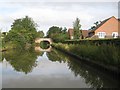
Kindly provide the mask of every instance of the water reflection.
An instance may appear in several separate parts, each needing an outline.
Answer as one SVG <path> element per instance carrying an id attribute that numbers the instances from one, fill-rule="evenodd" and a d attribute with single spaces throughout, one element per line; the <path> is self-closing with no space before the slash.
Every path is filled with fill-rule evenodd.
<path id="1" fill-rule="evenodd" d="M 83 63 L 79 61 L 81 60 L 77 60 L 67 55 L 66 54 L 54 49 L 55 50 L 53 50 L 49 53 L 47 53 L 47 57 L 48 56 L 50 60 L 55 61 L 59 61 L 61 64 L 62 60 L 65 64 L 66 61 L 69 68 L 74 74 L 77 78 L 77 76 L 82 76 L 80 77 L 84 78 L 86 84 L 90 85 L 90 87 L 98 88 L 109 87 L 107 88 L 112 87 L 119 87 L 119 84 L 117 78 L 116 80 L 112 77 L 108 75 L 103 74 L 103 73 L 98 71 L 95 69 L 94 69 L 88 65 L 87 65 Z"/>
<path id="2" fill-rule="evenodd" d="M 35 51 L 38 52 L 50 52 L 52 48 L 50 45 L 47 49 L 44 49 L 39 46 L 35 46 Z"/>
<path id="3" fill-rule="evenodd" d="M 81 60 L 77 60 L 55 49 L 52 49 L 51 52 L 42 52 L 40 49 L 39 51 L 39 47 L 35 47 L 35 49 L 32 48 L 28 50 L 11 50 L 3 53 L 3 57 L 2 60 L 4 64 L 5 65 L 9 65 L 8 69 L 11 65 L 14 70 L 18 72 L 23 72 L 29 76 L 20 77 L 22 78 L 20 79 L 16 79 L 14 78 L 18 83 L 19 81 L 18 87 L 22 86 L 37 87 L 77 87 L 82 87 L 80 88 L 87 87 L 100 87 L 98 88 L 105 87 L 118 87 L 118 81 L 107 75 L 107 76 L 104 74 L 81 62 L 79 61 Z M 9 83 L 8 85 L 9 80 L 8 80 L 4 82 L 6 84 L 3 84 L 5 88 L 6 85 L 11 86 L 13 86 Z M 25 86 L 19 82 L 23 82 L 26 82 Z M 10 71 L 7 71 L 8 74 L 12 73 L 12 71 L 8 70 Z M 33 81 L 36 85 L 31 84 Z M 6 80 L 5 78 L 4 76 L 4 80 Z M 20 76 L 22 76 L 21 74 Z M 20 80 L 24 80 L 22 81 Z"/>
<path id="4" fill-rule="evenodd" d="M 6 52 L 3 52 L 3 56 L 2 54 L 3 60 L 5 57 L 6 61 L 8 61 L 15 70 L 19 72 L 24 72 L 26 74 L 32 71 L 33 68 L 36 67 L 37 64 L 35 63 L 37 63 L 36 60 L 38 56 L 42 56 L 43 54 L 43 52 L 39 52 L 39 53 L 36 52 L 32 49 L 26 50 L 22 50 L 16 49 L 18 50 L 14 49 L 16 50 L 10 50 Z"/>

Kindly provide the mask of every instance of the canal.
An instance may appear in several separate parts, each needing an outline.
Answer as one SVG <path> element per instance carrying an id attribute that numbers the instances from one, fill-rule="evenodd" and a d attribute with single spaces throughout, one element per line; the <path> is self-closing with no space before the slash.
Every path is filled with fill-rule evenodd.
<path id="1" fill-rule="evenodd" d="M 5 88 L 93 88 L 100 88 L 105 87 L 107 88 L 118 87 L 118 80 L 110 76 L 98 71 L 97 69 L 93 68 L 88 65 L 85 64 L 79 60 L 76 59 L 68 55 L 53 48 L 52 48 L 48 51 L 44 52 L 38 47 L 36 48 L 32 48 L 28 50 L 20 50 L 14 49 L 16 50 L 10 50 L 2 53 L 2 62 L 0 62 L 0 65 L 2 65 L 2 87 Z"/>

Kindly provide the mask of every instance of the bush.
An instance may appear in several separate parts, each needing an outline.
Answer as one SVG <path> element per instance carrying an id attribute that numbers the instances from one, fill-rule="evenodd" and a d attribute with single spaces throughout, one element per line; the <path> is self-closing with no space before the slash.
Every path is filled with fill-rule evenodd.
<path id="1" fill-rule="evenodd" d="M 109 65 L 116 66 L 120 65 L 120 48 L 115 46 L 116 45 L 107 45 L 105 44 L 98 46 L 91 44 L 67 44 L 57 43 L 59 44 L 54 44 L 55 46 L 56 47 L 63 50 L 70 52 L 81 57 L 88 58 L 91 60 L 95 61 L 99 63 L 105 64 L 106 66 L 106 64 Z"/>
<path id="2" fill-rule="evenodd" d="M 87 43 L 91 44 L 100 45 L 105 44 L 109 45 L 113 44 L 111 45 L 115 44 L 113 45 L 118 46 L 120 45 L 120 38 L 116 38 L 118 39 L 97 39 L 93 40 L 89 39 L 77 40 L 67 40 L 62 43 L 69 44 L 89 44 Z"/>

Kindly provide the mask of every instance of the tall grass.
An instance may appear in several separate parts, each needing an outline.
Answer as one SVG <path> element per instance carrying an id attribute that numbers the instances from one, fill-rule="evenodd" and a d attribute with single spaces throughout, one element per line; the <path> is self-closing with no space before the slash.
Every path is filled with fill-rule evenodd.
<path id="1" fill-rule="evenodd" d="M 79 56 L 85 58 L 89 58 L 87 59 L 92 60 L 99 63 L 107 65 L 111 65 L 117 67 L 115 66 L 120 66 L 120 48 L 115 46 L 111 44 L 112 45 L 107 45 L 105 44 L 97 46 L 98 45 L 88 44 L 67 44 L 57 43 L 59 44 L 54 44 L 57 48 L 67 51 Z"/>

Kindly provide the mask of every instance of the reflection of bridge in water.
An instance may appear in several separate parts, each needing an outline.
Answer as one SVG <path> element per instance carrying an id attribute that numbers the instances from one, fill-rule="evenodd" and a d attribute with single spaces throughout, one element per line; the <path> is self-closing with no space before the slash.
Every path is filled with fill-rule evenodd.
<path id="1" fill-rule="evenodd" d="M 50 45 L 49 48 L 45 49 L 42 49 L 40 46 L 36 46 L 35 49 L 36 52 L 50 52 L 52 47 Z"/>

